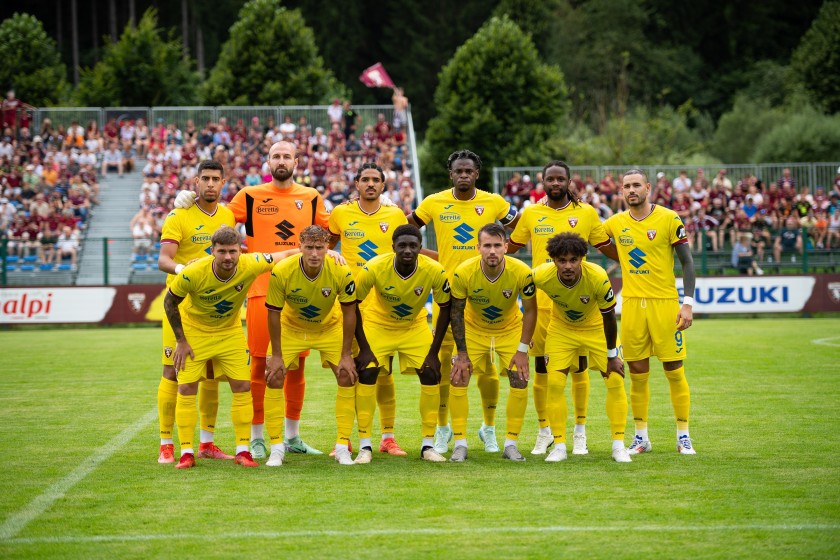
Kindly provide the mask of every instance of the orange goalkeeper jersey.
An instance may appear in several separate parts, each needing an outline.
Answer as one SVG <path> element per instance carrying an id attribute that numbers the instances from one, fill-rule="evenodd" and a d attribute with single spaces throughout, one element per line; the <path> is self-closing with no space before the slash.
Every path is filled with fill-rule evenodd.
<path id="1" fill-rule="evenodd" d="M 299 247 L 298 234 L 307 226 L 315 224 L 327 229 L 329 217 L 322 198 L 317 190 L 294 183 L 289 189 L 278 189 L 272 182 L 245 188 L 237 193 L 227 207 L 232 211 L 237 222 L 245 225 L 246 238 L 248 251 L 270 253 Z M 251 286 L 248 297 L 265 297 L 268 291 L 269 273 L 260 276 Z"/>

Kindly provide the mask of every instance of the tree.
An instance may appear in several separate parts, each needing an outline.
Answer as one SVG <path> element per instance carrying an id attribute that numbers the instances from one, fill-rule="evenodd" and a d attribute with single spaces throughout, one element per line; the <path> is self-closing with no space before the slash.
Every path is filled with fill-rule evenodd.
<path id="1" fill-rule="evenodd" d="M 48 36 L 41 22 L 30 14 L 16 14 L 0 23 L 0 60 L 6 61 L 0 67 L 0 87 L 4 93 L 9 88 L 14 88 L 17 98 L 36 106 L 54 105 L 62 101 L 68 90 L 66 78 L 66 67 L 61 61 L 55 41 Z"/>
<path id="2" fill-rule="evenodd" d="M 149 8 L 135 27 L 128 23 L 119 40 L 107 44 L 101 61 L 92 69 L 85 69 L 75 98 L 81 105 L 104 106 L 188 105 L 196 101 L 195 87 L 198 79 L 189 60 L 183 60 L 180 39 L 171 31 L 165 35 L 157 25 L 156 10 Z"/>
<path id="3" fill-rule="evenodd" d="M 435 96 L 436 116 L 431 120 L 427 131 L 423 172 L 429 191 L 442 190 L 448 183 L 445 166 L 448 155 L 457 149 L 468 148 L 479 154 L 484 162 L 485 178 L 493 166 L 532 164 L 545 158 L 544 143 L 568 110 L 567 92 L 560 68 L 542 63 L 529 36 L 508 18 L 491 18 L 474 36 L 461 46 L 441 72 Z"/>
<path id="4" fill-rule="evenodd" d="M 758 143 L 755 149 L 755 162 L 782 162 L 786 161 L 805 162 L 835 161 L 840 150 L 840 115 L 827 116 L 816 110 L 805 107 L 797 114 L 791 115 L 766 134 Z"/>
<path id="5" fill-rule="evenodd" d="M 754 98 L 747 95 L 739 95 L 731 110 L 721 116 L 711 144 L 710 151 L 717 157 L 727 163 L 750 163 L 758 161 L 754 158 L 756 146 L 760 139 L 781 122 L 785 117 L 783 109 L 779 107 L 771 107 L 770 103 L 764 98 Z"/>
<path id="6" fill-rule="evenodd" d="M 317 49 L 313 32 L 306 24 L 299 11 L 281 7 L 279 0 L 251 0 L 240 11 L 238 19 L 231 28 L 229 38 L 223 46 L 219 59 L 202 88 L 203 102 L 214 105 L 241 105 L 314 104 L 328 102 L 332 96 L 346 96 L 346 88 L 337 81 L 330 70 L 326 69 Z"/>
<path id="7" fill-rule="evenodd" d="M 791 65 L 794 71 L 816 102 L 831 113 L 840 112 L 840 1 L 827 1 L 823 5 L 811 28 L 807 31 L 793 55 Z"/>

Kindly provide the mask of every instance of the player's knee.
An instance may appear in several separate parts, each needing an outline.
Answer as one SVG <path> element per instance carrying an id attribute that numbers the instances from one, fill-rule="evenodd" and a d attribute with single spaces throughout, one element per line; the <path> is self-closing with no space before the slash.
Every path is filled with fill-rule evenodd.
<path id="1" fill-rule="evenodd" d="M 359 383 L 365 385 L 375 385 L 376 383 L 379 372 L 379 367 L 371 367 L 363 369 L 358 372 L 359 379 Z"/>
<path id="2" fill-rule="evenodd" d="M 536 356 L 535 359 L 535 367 L 536 373 L 543 374 L 547 374 L 547 365 L 546 361 L 545 356 Z"/>
<path id="3" fill-rule="evenodd" d="M 176 371 L 173 365 L 164 365 L 162 375 L 163 378 L 172 381 L 177 381 Z"/>
<path id="4" fill-rule="evenodd" d="M 186 396 L 193 396 L 197 394 L 198 386 L 198 381 L 193 383 L 187 383 L 179 384 L 178 390 L 179 394 Z"/>
<path id="5" fill-rule="evenodd" d="M 679 360 L 681 361 L 677 361 L 667 362 L 663 363 L 663 368 L 667 376 L 669 372 L 671 372 L 680 369 L 683 365 L 683 361 Z"/>
<path id="6" fill-rule="evenodd" d="M 342 370 L 337 376 L 337 380 L 338 386 L 343 387 L 350 387 L 354 386 L 354 382 L 350 374 Z"/>
<path id="7" fill-rule="evenodd" d="M 426 367 L 420 370 L 417 370 L 418 375 L 421 385 L 432 386 L 440 384 L 441 377 L 439 373 L 434 371 L 431 367 Z"/>
<path id="8" fill-rule="evenodd" d="M 231 379 L 229 382 L 232 393 L 236 393 L 249 392 L 251 385 L 250 381 L 244 380 L 235 380 Z"/>

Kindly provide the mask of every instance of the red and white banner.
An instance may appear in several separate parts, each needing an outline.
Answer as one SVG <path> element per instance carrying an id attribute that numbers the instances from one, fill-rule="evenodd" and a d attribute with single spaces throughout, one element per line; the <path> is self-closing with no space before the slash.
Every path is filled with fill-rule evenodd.
<path id="1" fill-rule="evenodd" d="M 395 85 L 381 63 L 376 63 L 363 71 L 359 78 L 367 87 L 390 88 L 394 89 Z"/>
<path id="2" fill-rule="evenodd" d="M 97 288 L 8 288 L 0 289 L 0 323 L 95 323 L 103 321 L 107 313 L 111 308 L 118 289 L 111 287 L 101 287 Z"/>

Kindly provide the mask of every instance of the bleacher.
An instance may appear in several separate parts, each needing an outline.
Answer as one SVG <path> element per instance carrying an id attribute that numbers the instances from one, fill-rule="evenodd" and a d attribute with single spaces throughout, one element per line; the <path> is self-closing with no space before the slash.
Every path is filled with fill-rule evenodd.
<path id="1" fill-rule="evenodd" d="M 130 284 L 157 284 L 165 282 L 166 274 L 158 269 L 158 259 L 160 248 L 160 241 L 153 246 L 153 252 L 146 255 L 137 254 L 133 253 L 131 258 L 130 271 L 128 282 Z"/>

